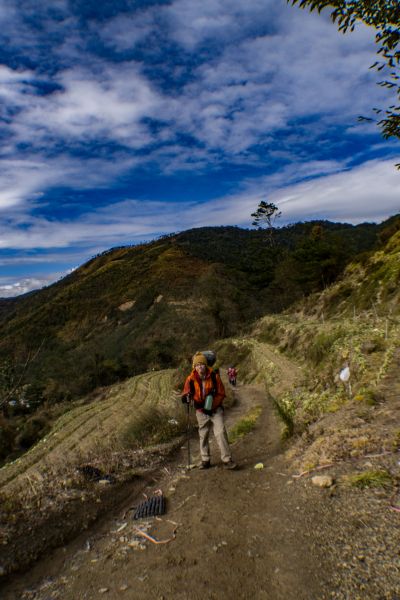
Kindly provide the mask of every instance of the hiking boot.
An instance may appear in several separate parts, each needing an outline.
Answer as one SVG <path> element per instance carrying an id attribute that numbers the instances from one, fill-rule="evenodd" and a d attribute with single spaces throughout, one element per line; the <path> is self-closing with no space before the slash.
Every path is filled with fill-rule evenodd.
<path id="1" fill-rule="evenodd" d="M 199 469 L 203 470 L 208 469 L 212 466 L 211 465 L 210 461 L 202 461 L 199 467 Z"/>
<path id="2" fill-rule="evenodd" d="M 237 469 L 238 465 L 232 460 L 227 461 L 229 462 L 224 462 L 223 465 L 225 469 L 227 469 L 232 470 Z"/>

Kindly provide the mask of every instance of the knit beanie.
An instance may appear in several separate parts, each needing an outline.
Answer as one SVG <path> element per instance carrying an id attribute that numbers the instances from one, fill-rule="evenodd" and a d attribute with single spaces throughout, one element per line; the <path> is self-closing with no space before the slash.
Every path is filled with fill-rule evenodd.
<path id="1" fill-rule="evenodd" d="M 193 357 L 192 363 L 194 369 L 197 364 L 203 364 L 207 366 L 207 360 L 205 356 L 201 353 L 196 353 Z"/>

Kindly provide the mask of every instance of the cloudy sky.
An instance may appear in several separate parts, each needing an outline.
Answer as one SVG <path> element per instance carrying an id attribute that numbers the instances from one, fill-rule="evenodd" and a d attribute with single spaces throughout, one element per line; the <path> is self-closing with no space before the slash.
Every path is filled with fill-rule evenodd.
<path id="1" fill-rule="evenodd" d="M 371 108 L 389 106 L 391 94 L 376 84 L 382 76 L 368 68 L 375 60 L 374 30 L 362 27 L 344 37 L 326 17 L 288 6 L 285 0 L 61 0 L 0 0 L 1 59 L 0 64 L 0 297 L 13 296 L 52 282 L 99 252 L 116 245 L 134 244 L 167 233 L 205 225 L 251 225 L 251 214 L 262 199 L 276 203 L 282 212 L 281 224 L 318 218 L 349 222 L 380 221 L 400 211 L 400 173 L 393 165 L 400 160 L 399 141 L 384 141 L 373 124 L 357 121 L 358 115 L 371 116 Z"/>

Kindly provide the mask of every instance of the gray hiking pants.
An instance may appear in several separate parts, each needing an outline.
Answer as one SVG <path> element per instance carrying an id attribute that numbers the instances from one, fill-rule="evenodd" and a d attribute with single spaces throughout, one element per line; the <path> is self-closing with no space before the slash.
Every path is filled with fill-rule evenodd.
<path id="1" fill-rule="evenodd" d="M 224 414 L 223 410 L 220 406 L 213 415 L 207 415 L 196 410 L 196 416 L 199 428 L 200 448 L 201 460 L 206 462 L 210 460 L 210 452 L 209 439 L 211 428 L 213 428 L 213 432 L 221 454 L 221 458 L 223 462 L 227 462 L 231 460 L 231 454 L 229 446 L 227 433 L 224 422 Z"/>

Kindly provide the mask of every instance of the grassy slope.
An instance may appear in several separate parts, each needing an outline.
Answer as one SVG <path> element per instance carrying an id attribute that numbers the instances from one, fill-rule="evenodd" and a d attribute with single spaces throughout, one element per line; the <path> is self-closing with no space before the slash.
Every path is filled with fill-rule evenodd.
<path id="1" fill-rule="evenodd" d="M 293 312 L 285 315 L 263 318 L 253 332 L 256 339 L 274 344 L 281 352 L 298 361 L 303 366 L 304 378 L 295 391 L 280 397 L 281 407 L 294 421 L 294 429 L 302 436 L 292 450 L 292 455 L 297 458 L 304 468 L 311 468 L 328 462 L 360 457 L 369 453 L 392 452 L 400 448 L 400 384 L 399 380 L 400 338 L 400 231 L 390 238 L 384 249 L 371 255 L 367 260 L 349 265 L 342 279 L 319 295 L 308 299 Z M 343 383 L 338 376 L 345 366 L 349 367 L 351 375 L 348 383 Z"/>
<path id="2" fill-rule="evenodd" d="M 39 358 L 29 366 L 28 378 L 36 377 L 50 389 L 53 382 L 60 394 L 81 394 L 97 385 L 109 383 L 105 361 L 109 361 L 111 379 L 119 376 L 122 368 L 127 375 L 145 371 L 149 368 L 161 368 L 176 363 L 184 356 L 191 353 L 193 345 L 200 346 L 209 340 L 229 333 L 229 326 L 236 328 L 257 313 L 256 292 L 248 282 L 245 274 L 239 270 L 233 271 L 222 263 L 208 261 L 192 255 L 171 238 L 139 247 L 118 249 L 94 259 L 55 285 L 10 303 L 9 310 L 2 313 L 0 352 L 6 358 L 11 351 L 20 363 L 41 347 Z M 196 326 L 200 309 L 203 315 L 201 327 Z M 217 292 L 222 287 L 225 293 L 221 295 Z"/>

